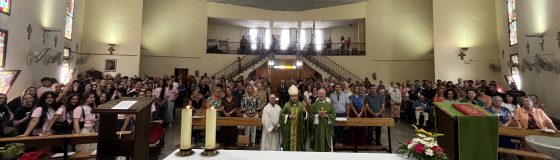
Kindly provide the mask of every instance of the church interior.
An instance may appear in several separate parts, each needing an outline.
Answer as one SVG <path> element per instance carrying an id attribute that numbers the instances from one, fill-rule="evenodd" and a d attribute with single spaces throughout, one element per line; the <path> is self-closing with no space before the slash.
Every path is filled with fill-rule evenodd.
<path id="1" fill-rule="evenodd" d="M 554 17 L 560 15 L 559 0 L 248 0 L 0 0 L 0 159 L 229 159 L 346 159 L 491 160 L 560 159 L 560 62 L 560 20 Z"/>

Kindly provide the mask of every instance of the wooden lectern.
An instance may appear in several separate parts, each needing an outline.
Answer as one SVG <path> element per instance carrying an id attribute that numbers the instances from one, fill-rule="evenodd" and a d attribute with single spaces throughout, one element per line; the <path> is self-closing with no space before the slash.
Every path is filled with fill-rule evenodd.
<path id="1" fill-rule="evenodd" d="M 445 135 L 437 138 L 438 143 L 450 160 L 497 160 L 498 136 L 498 117 L 492 115 L 480 106 L 475 106 L 475 108 L 485 114 L 487 116 L 469 116 L 465 115 L 453 107 L 452 108 L 452 103 L 443 102 L 436 103 L 436 132 Z"/>
<path id="2" fill-rule="evenodd" d="M 145 97 L 147 98 L 123 98 L 112 100 L 91 111 L 95 113 L 99 114 L 99 123 L 97 155 L 97 159 L 113 159 L 117 156 L 124 156 L 131 157 L 136 160 L 147 160 L 149 157 L 149 130 L 151 117 L 150 110 L 151 106 L 155 98 Z M 117 114 L 129 114 L 136 115 L 135 129 L 133 138 L 124 139 L 120 139 L 120 136 L 116 134 L 117 128 L 116 129 Z"/>

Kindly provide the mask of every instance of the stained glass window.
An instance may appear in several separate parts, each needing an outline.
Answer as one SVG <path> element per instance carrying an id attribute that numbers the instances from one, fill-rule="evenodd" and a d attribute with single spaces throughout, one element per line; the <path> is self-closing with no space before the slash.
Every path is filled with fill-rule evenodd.
<path id="1" fill-rule="evenodd" d="M 66 22 L 65 27 L 65 38 L 70 39 L 72 39 L 73 25 L 74 13 L 74 9 L 75 1 L 73 0 L 67 0 L 67 9 L 65 21 Z"/>
<path id="2" fill-rule="evenodd" d="M 0 93 L 7 94 L 20 73 L 20 70 L 4 70 L 0 71 Z"/>
<path id="3" fill-rule="evenodd" d="M 0 0 L 0 12 L 4 13 L 9 15 L 10 14 L 11 6 L 11 0 Z"/>
<path id="4" fill-rule="evenodd" d="M 517 30 L 517 24 L 516 5 L 516 0 L 507 0 L 508 21 L 509 35 L 509 39 L 510 45 L 515 45 L 518 43 Z"/>
<path id="5" fill-rule="evenodd" d="M 5 65 L 5 60 L 7 49 L 8 32 L 5 30 L 0 29 L 0 67 L 4 67 Z"/>
<path id="6" fill-rule="evenodd" d="M 517 86 L 518 89 L 521 89 L 522 85 L 521 84 L 521 79 L 519 67 L 519 59 L 518 54 L 512 54 L 510 57 L 510 59 L 513 64 L 514 65 L 510 67 L 512 77 Z"/>

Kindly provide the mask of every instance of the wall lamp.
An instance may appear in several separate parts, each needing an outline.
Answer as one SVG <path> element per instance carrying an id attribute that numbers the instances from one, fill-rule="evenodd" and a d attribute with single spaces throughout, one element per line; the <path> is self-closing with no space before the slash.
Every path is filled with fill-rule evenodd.
<path id="1" fill-rule="evenodd" d="M 458 56 L 462 59 L 460 60 L 464 60 L 465 55 L 466 57 L 466 52 L 467 52 L 469 48 L 468 47 L 464 47 L 459 49 L 459 53 Z"/>
<path id="2" fill-rule="evenodd" d="M 541 51 L 544 51 L 544 38 L 545 34 L 543 33 L 537 33 L 535 34 L 529 34 L 525 36 L 528 37 L 535 37 L 539 38 L 538 44 L 539 43 L 541 47 Z"/>
<path id="3" fill-rule="evenodd" d="M 110 55 L 113 55 L 113 52 L 116 51 L 115 46 L 116 48 L 116 44 L 108 44 L 109 46 L 108 50 Z"/>

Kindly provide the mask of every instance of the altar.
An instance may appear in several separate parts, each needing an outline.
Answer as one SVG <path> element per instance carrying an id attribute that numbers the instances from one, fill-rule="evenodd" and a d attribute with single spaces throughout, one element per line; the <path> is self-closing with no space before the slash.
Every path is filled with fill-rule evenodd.
<path id="1" fill-rule="evenodd" d="M 180 150 L 175 151 L 166 157 L 164 160 L 180 160 L 184 159 L 203 160 L 287 160 L 294 159 L 317 160 L 339 160 L 343 159 L 362 160 L 406 160 L 406 158 L 401 157 L 395 154 L 385 153 L 361 153 L 339 152 L 301 152 L 267 151 L 241 150 L 219 150 L 219 154 L 213 157 L 201 157 L 200 154 L 203 150 L 201 149 L 192 149 L 196 152 L 194 155 L 187 157 L 178 157 L 174 154 Z"/>

